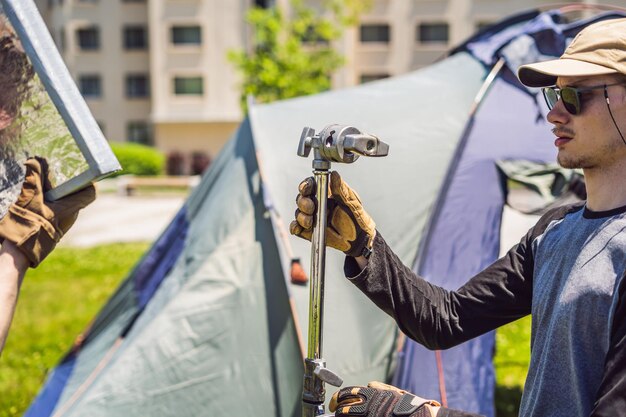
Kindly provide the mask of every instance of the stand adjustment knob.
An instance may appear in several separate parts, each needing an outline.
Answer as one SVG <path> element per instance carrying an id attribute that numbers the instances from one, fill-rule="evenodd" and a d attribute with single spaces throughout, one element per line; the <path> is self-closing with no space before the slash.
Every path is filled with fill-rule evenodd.
<path id="1" fill-rule="evenodd" d="M 336 374 L 332 371 L 322 366 L 318 365 L 314 370 L 314 374 L 321 380 L 327 383 L 336 387 L 340 387 L 343 383 L 343 379 Z"/>

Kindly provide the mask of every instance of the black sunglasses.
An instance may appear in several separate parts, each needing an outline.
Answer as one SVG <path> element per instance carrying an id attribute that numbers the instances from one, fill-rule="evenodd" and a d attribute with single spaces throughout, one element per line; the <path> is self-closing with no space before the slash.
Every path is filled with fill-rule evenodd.
<path id="1" fill-rule="evenodd" d="M 581 93 L 594 90 L 601 89 L 605 89 L 605 99 L 607 96 L 606 88 L 611 86 L 620 85 L 624 85 L 624 83 L 617 83 L 613 84 L 578 88 L 572 87 L 566 87 L 560 88 L 555 86 L 542 88 L 543 95 L 549 110 L 552 110 L 560 98 L 562 100 L 565 108 L 570 114 L 577 115 L 581 113 L 581 101 L 580 99 Z"/>

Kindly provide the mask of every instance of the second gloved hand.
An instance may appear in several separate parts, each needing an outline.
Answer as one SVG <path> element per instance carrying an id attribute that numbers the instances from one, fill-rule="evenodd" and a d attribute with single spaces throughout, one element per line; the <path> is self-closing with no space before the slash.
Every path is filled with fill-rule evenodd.
<path id="1" fill-rule="evenodd" d="M 51 188 L 46 161 L 38 158 L 33 158 L 25 161 L 26 175 L 21 192 L 16 202 L 9 207 L 9 212 L 0 221 L 0 242 L 6 240 L 13 242 L 28 259 L 31 267 L 36 267 L 54 248 L 58 242 L 74 223 L 80 210 L 90 204 L 95 198 L 95 189 L 93 185 L 76 193 L 54 202 L 45 200 L 45 193 Z"/>
<path id="2" fill-rule="evenodd" d="M 360 386 L 346 387 L 336 392 L 331 399 L 329 406 L 330 412 L 335 412 L 335 416 L 339 417 L 343 416 L 350 417 L 354 416 L 365 417 L 435 417 L 439 410 L 440 404 L 433 400 L 427 400 L 395 387 L 379 382 L 370 382 L 367 387 Z"/>
<path id="3" fill-rule="evenodd" d="M 342 179 L 337 172 L 333 171 L 330 175 L 329 185 L 330 189 L 327 210 L 328 214 L 326 236 L 326 245 L 339 250 L 352 257 L 369 256 L 371 250 L 376 231 L 374 221 L 363 208 L 360 198 Z M 314 177 L 309 177 L 300 183 L 298 196 L 296 201 L 298 208 L 295 215 L 295 220 L 290 223 L 290 233 L 297 236 L 310 240 L 315 222 L 316 202 L 315 196 L 316 192 Z"/>

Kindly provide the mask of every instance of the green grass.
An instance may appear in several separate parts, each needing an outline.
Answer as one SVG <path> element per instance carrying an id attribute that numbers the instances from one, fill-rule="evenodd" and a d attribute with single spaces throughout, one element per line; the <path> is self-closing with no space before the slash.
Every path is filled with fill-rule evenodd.
<path id="1" fill-rule="evenodd" d="M 531 320 L 529 316 L 507 325 L 497 330 L 496 337 L 496 354 L 494 360 L 497 385 L 495 398 L 497 417 L 518 417 L 519 403 L 530 359 L 530 340 Z"/>
<path id="2" fill-rule="evenodd" d="M 115 244 L 86 249 L 59 248 L 38 268 L 29 272 L 24 282 L 14 322 L 0 362 L 0 417 L 18 416 L 23 414 L 43 383 L 47 372 L 57 364 L 59 360 L 121 282 L 148 247 L 147 243 L 134 244 Z M 498 417 L 516 417 L 522 388 L 529 362 L 530 318 L 525 318 L 498 330 L 496 338 L 497 344 L 495 361 L 497 378 L 496 407 Z"/>
<path id="3" fill-rule="evenodd" d="M 59 248 L 35 270 L 30 270 L 25 278 L 10 334 L 0 361 L 0 417 L 22 415 L 42 385 L 49 370 L 54 367 L 73 342 L 77 335 L 82 332 L 148 247 L 147 243 L 105 245 L 87 249 Z"/>

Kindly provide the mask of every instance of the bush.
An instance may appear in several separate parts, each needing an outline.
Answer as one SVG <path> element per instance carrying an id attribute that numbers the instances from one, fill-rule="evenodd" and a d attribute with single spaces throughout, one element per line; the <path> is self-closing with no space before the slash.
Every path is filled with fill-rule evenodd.
<path id="1" fill-rule="evenodd" d="M 110 143 L 112 150 L 122 166 L 122 170 L 115 175 L 121 175 L 130 174 L 140 176 L 160 175 L 164 173 L 165 156 L 154 148 L 136 143 Z"/>

